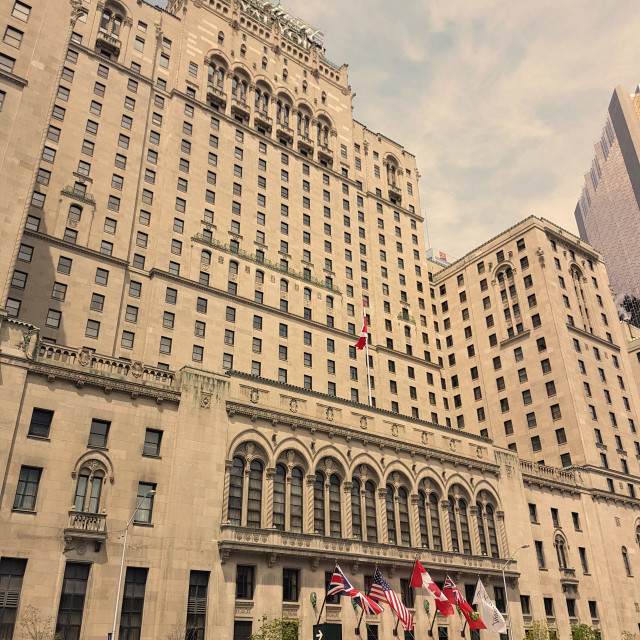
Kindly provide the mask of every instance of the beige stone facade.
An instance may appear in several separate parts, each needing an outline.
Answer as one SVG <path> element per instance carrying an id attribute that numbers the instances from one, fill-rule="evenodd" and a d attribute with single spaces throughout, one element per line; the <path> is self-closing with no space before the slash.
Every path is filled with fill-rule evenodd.
<path id="1" fill-rule="evenodd" d="M 639 592 L 635 571 L 640 571 L 638 391 L 601 257 L 588 245 L 548 221 L 530 217 L 445 269 L 426 261 L 415 157 L 396 143 L 353 120 L 346 68 L 329 62 L 315 28 L 263 2 L 171 2 L 167 12 L 141 2 L 51 2 L 35 5 L 3 0 L 0 11 L 12 30 L 1 44 L 3 227 L 0 374 L 2 378 L 0 541 L 3 633 L 29 604 L 56 618 L 67 639 L 105 639 L 116 617 L 120 638 L 159 639 L 194 623 L 198 638 L 243 639 L 264 616 L 299 618 L 302 639 L 312 635 L 314 592 L 322 603 L 325 575 L 337 560 L 356 588 L 363 588 L 377 565 L 415 611 L 418 638 L 424 636 L 434 614 L 406 584 L 416 554 L 438 582 L 448 573 L 463 589 L 482 578 L 491 596 L 504 601 L 501 569 L 513 552 L 527 544 L 505 568 L 514 638 L 521 638 L 532 619 L 544 619 L 565 639 L 576 622 L 597 625 L 605 639 L 639 629 L 640 604 L 618 597 Z M 354 348 L 362 323 L 363 299 L 370 329 L 370 372 L 374 407 L 368 406 L 366 357 Z M 352 638 L 356 617 L 346 599 L 324 610 Z M 124 596 L 116 594 L 124 527 L 142 497 L 142 506 L 128 532 Z M 395 621 L 389 611 L 370 619 L 369 637 L 392 638 Z M 443 637 L 458 637 L 458 616 L 435 621 Z M 70 603 L 70 588 L 86 596 Z"/>

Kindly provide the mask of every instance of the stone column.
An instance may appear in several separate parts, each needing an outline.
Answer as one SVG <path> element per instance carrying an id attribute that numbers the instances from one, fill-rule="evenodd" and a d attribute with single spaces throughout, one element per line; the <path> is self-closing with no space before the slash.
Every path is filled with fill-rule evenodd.
<path id="1" fill-rule="evenodd" d="M 509 551 L 508 539 L 507 538 L 504 520 L 504 511 L 495 511 L 495 515 L 497 522 L 498 537 L 501 543 L 499 551 L 501 557 L 508 558 L 510 554 Z"/>
<path id="2" fill-rule="evenodd" d="M 287 469 L 286 483 L 285 490 L 286 494 L 285 505 L 285 531 L 290 531 L 291 513 L 291 486 L 292 482 L 291 477 L 291 472 Z"/>
<path id="3" fill-rule="evenodd" d="M 387 491 L 386 487 L 378 488 L 378 509 L 380 526 L 379 537 L 380 542 L 385 543 L 389 543 L 388 534 L 387 518 L 386 509 L 386 497 Z"/>
<path id="4" fill-rule="evenodd" d="M 243 482 L 243 491 L 242 512 L 242 516 L 241 523 L 246 528 L 247 524 L 248 496 L 249 488 L 250 464 L 252 463 L 248 459 L 245 464 L 245 468 Z"/>
<path id="5" fill-rule="evenodd" d="M 410 522 L 412 530 L 412 546 L 417 547 L 421 547 L 422 543 L 420 527 L 419 512 L 419 506 L 420 494 L 410 494 Z"/>
<path id="6" fill-rule="evenodd" d="M 343 537 L 349 540 L 353 539 L 353 530 L 351 500 L 351 492 L 353 484 L 352 482 L 343 482 L 343 489 L 344 503 L 343 508 L 344 520 L 342 528 Z"/>
<path id="7" fill-rule="evenodd" d="M 445 551 L 451 551 L 453 550 L 451 529 L 449 519 L 449 515 L 448 511 L 450 503 L 447 499 L 440 502 L 441 514 L 441 524 L 443 540 L 443 546 Z"/>
<path id="8" fill-rule="evenodd" d="M 263 525 L 268 529 L 273 529 L 273 500 L 274 478 L 276 470 L 275 468 L 266 468 L 266 492 L 265 499 L 263 499 L 263 505 L 265 503 L 266 517 L 263 516 L 262 520 L 265 524 Z"/>
<path id="9" fill-rule="evenodd" d="M 233 465 L 233 461 L 228 459 L 225 463 L 225 470 L 223 492 L 222 521 L 220 522 L 225 525 L 228 521 L 228 508 L 229 504 L 230 482 L 230 471 Z"/>
<path id="10" fill-rule="evenodd" d="M 315 475 L 309 473 L 306 477 L 306 490 L 304 495 L 306 518 L 305 517 L 304 533 L 315 533 L 314 526 L 314 493 Z"/>

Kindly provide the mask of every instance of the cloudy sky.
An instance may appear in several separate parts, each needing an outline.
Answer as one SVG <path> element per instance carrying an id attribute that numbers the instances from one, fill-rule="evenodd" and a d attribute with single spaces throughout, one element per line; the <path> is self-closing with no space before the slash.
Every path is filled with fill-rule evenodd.
<path id="1" fill-rule="evenodd" d="M 415 153 L 422 176 L 420 183 L 422 211 L 427 217 L 431 244 L 456 258 L 529 214 L 540 215 L 576 232 L 573 211 L 593 155 L 593 144 L 599 139 L 613 87 L 620 84 L 632 92 L 640 80 L 640 6 L 633 0 L 389 0 L 281 0 L 284 8 L 325 31 L 327 57 L 337 63 L 349 63 L 349 81 L 356 95 L 354 116 L 372 130 L 382 132 Z"/>

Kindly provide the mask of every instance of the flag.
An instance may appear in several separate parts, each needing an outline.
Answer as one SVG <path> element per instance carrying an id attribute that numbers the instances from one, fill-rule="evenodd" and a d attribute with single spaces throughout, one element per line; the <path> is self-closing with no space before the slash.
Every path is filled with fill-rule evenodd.
<path id="1" fill-rule="evenodd" d="M 480 629 L 487 629 L 480 617 L 462 595 L 458 588 L 447 574 L 443 589 L 443 593 L 452 604 L 458 606 L 468 623 L 471 630 Z"/>
<path id="2" fill-rule="evenodd" d="M 369 593 L 370 598 L 380 601 L 386 601 L 398 617 L 404 630 L 413 630 L 413 617 L 406 607 L 398 597 L 383 577 L 379 569 L 376 569 L 371 587 Z"/>
<path id="3" fill-rule="evenodd" d="M 383 613 L 383 608 L 376 603 L 361 592 L 352 587 L 342 572 L 338 565 L 336 565 L 326 595 L 331 596 L 336 595 L 340 596 L 345 595 L 350 596 L 364 611 L 368 615 Z"/>
<path id="4" fill-rule="evenodd" d="M 479 605 L 481 615 L 484 620 L 487 630 L 498 633 L 506 633 L 507 629 L 505 620 L 495 604 L 491 600 L 485 588 L 480 579 L 478 579 L 473 600 L 473 605 Z"/>
<path id="5" fill-rule="evenodd" d="M 444 595 L 418 560 L 416 559 L 410 585 L 412 587 L 425 588 L 435 600 L 435 603 L 442 616 L 449 616 L 454 614 L 453 608 L 450 602 Z"/>
<path id="6" fill-rule="evenodd" d="M 359 340 L 355 345 L 356 349 L 361 350 L 365 348 L 368 339 L 367 320 L 365 310 L 365 303 L 363 299 L 363 325 Z"/>

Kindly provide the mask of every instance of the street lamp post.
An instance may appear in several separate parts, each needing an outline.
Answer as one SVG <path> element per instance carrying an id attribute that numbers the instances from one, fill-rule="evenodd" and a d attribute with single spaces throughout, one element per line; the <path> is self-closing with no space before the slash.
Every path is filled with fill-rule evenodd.
<path id="1" fill-rule="evenodd" d="M 118 585 L 116 594 L 112 632 L 109 636 L 109 640 L 116 640 L 116 631 L 117 617 L 120 593 L 122 586 L 122 582 L 125 556 L 128 536 L 128 529 L 141 506 L 144 500 L 155 495 L 156 491 L 152 489 L 140 498 L 134 511 L 128 521 L 124 530 L 124 538 L 122 551 Z"/>
<path id="2" fill-rule="evenodd" d="M 503 565 L 502 570 L 503 583 L 506 602 L 507 624 L 508 634 L 509 640 L 513 640 L 512 627 L 510 614 L 509 609 L 509 601 L 506 583 L 505 573 L 505 569 L 519 550 L 528 548 L 531 546 L 527 544 L 516 549 L 511 555 L 508 559 Z"/>

